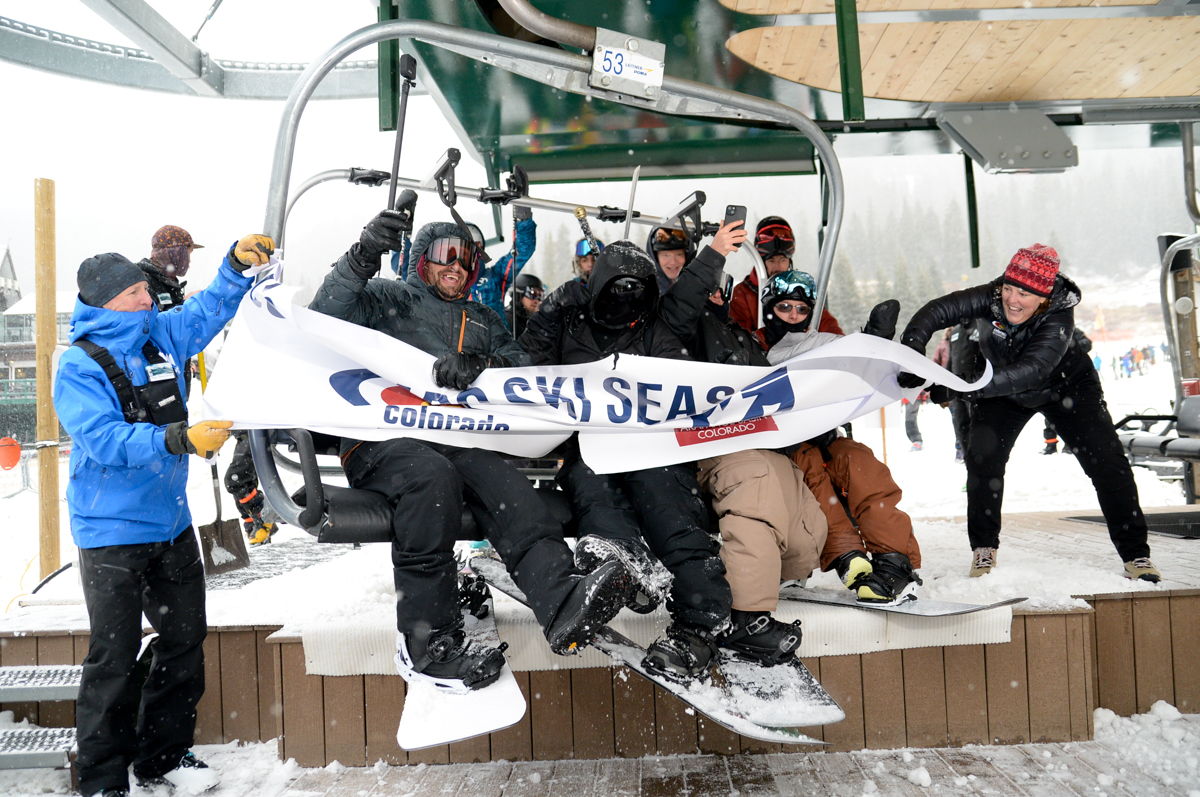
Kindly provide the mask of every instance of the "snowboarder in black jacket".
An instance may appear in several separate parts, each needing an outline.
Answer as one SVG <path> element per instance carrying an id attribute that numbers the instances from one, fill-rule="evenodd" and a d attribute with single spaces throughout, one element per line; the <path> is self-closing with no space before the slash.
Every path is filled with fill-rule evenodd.
<path id="1" fill-rule="evenodd" d="M 690 463 L 603 475 L 596 474 L 581 458 L 575 439 L 568 443 L 557 479 L 571 501 L 581 531 L 593 535 L 576 546 L 576 563 L 585 569 L 611 557 L 635 563 L 635 571 L 643 573 L 642 596 L 655 594 L 656 585 L 648 578 L 643 541 L 674 577 L 667 603 L 673 621 L 664 636 L 650 646 L 643 666 L 681 681 L 705 676 L 713 660 L 718 634 L 727 627 L 732 597 L 710 524 L 708 511 L 697 484 L 694 465 Z M 615 353 L 690 360 L 684 344 L 657 312 L 659 295 L 654 264 L 644 251 L 628 240 L 608 244 L 598 259 L 581 299 L 548 315 L 541 310 L 531 319 L 521 342 L 537 364 L 568 364 L 594 362 Z"/>
<path id="2" fill-rule="evenodd" d="M 994 369 L 991 381 L 980 389 L 963 395 L 937 384 L 930 389 L 931 401 L 942 404 L 960 395 L 972 404 L 969 436 L 965 446 L 968 501 L 968 536 L 973 550 L 972 577 L 987 574 L 995 565 L 999 539 L 1005 467 L 1015 440 L 1030 417 L 1041 411 L 1076 453 L 1076 457 L 1093 484 L 1113 542 L 1128 577 L 1157 583 L 1161 576 L 1149 558 L 1147 528 L 1130 466 L 1117 439 L 1096 371 L 1074 334 L 1074 308 L 1081 300 L 1078 286 L 1059 271 L 1058 252 L 1048 246 L 1037 244 L 1016 252 L 1003 275 L 989 283 L 952 293 L 929 302 L 916 313 L 902 334 L 901 342 L 922 353 L 935 332 L 958 323 L 976 323 L 980 349 Z M 925 380 L 903 372 L 897 379 L 903 388 L 919 387 Z"/>
<path id="3" fill-rule="evenodd" d="M 525 592 L 554 653 L 567 654 L 589 643 L 597 629 L 615 615 L 633 593 L 632 577 L 620 562 L 609 562 L 585 576 L 576 571 L 559 526 L 528 480 L 494 451 L 400 437 L 381 441 L 342 440 L 341 460 L 351 487 L 383 493 L 393 508 L 392 558 L 397 599 L 397 667 L 406 680 L 426 680 L 451 689 L 482 688 L 498 678 L 505 660 L 499 650 L 465 642 L 459 606 L 453 545 L 461 530 L 461 514 L 465 501 L 504 561 L 516 584 Z M 401 249 L 400 235 L 411 227 L 401 214 L 385 209 L 365 226 L 359 239 L 335 264 L 310 305 L 311 309 L 385 333 L 436 356 L 432 377 L 439 386 L 465 391 L 485 368 L 528 364 L 528 359 L 494 310 L 467 298 L 479 266 L 470 232 L 449 221 L 425 225 L 413 239 L 410 255 L 414 267 L 405 282 L 375 278 L 383 252 Z"/>

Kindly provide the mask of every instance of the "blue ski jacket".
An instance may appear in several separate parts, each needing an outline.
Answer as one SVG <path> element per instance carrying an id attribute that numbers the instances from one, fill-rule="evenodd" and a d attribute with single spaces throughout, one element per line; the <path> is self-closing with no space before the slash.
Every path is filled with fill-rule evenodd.
<path id="1" fill-rule="evenodd" d="M 491 308 L 504 320 L 506 325 L 511 329 L 512 322 L 504 310 L 505 294 L 534 253 L 536 246 L 536 222 L 531 218 L 517 221 L 515 233 L 516 255 L 515 269 L 512 265 L 513 259 L 511 250 L 492 264 L 481 267 L 479 276 L 471 291 L 471 299 Z"/>
<path id="2" fill-rule="evenodd" d="M 192 523 L 186 496 L 188 456 L 168 453 L 165 443 L 165 426 L 125 421 L 115 389 L 103 369 L 78 346 L 71 346 L 61 355 L 54 387 L 54 404 L 62 425 L 72 439 L 67 500 L 74 543 L 80 548 L 171 541 Z M 72 343 L 84 337 L 107 349 L 135 386 L 148 382 L 140 351 L 148 338 L 174 367 L 182 396 L 187 396 L 183 364 L 201 351 L 234 315 L 241 300 L 253 282 L 231 267 L 227 255 L 210 286 L 169 311 L 118 312 L 88 305 L 77 298 L 70 335 Z"/>

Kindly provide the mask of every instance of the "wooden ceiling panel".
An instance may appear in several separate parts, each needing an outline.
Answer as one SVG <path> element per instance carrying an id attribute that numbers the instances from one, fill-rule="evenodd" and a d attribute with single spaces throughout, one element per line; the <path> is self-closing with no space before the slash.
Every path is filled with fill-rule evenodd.
<path id="1" fill-rule="evenodd" d="M 1200 95 L 1200 69 L 1196 68 L 1200 51 L 1200 17 L 1138 17 L 1062 20 L 965 21 L 864 24 L 859 27 L 863 85 L 865 96 L 916 102 L 999 102 L 1033 100 L 1078 100 Z M 840 91 L 835 27 L 825 25 L 761 28 L 744 31 L 728 39 L 727 47 L 734 55 L 771 74 L 821 89 Z"/>
<path id="2" fill-rule="evenodd" d="M 857 12 L 969 9 L 1013 8 L 1094 7 L 1148 5 L 1157 5 L 1160 0 L 856 0 Z M 731 10 L 747 14 L 761 15 L 812 14 L 834 13 L 834 0 L 720 0 L 721 5 Z"/>

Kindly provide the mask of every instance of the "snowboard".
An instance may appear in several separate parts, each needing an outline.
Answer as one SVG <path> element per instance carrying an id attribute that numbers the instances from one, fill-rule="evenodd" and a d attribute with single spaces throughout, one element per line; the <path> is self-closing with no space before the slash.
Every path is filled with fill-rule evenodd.
<path id="1" fill-rule="evenodd" d="M 832 724 L 844 719 L 844 713 L 798 658 L 774 667 L 767 667 L 722 651 L 710 683 L 681 684 L 642 668 L 642 662 L 646 654 L 646 648 L 607 625 L 601 627 L 592 643 L 593 647 L 676 696 L 709 719 L 734 732 L 758 740 L 788 744 L 826 744 L 800 732 L 795 728 Z M 477 557 L 470 560 L 469 567 L 493 588 L 527 606 L 527 598 L 512 580 L 501 562 L 490 558 Z"/>
<path id="2" fill-rule="evenodd" d="M 815 603 L 916 616 L 939 617 L 961 615 L 1014 604 L 1024 601 L 1024 597 L 1012 598 L 987 604 L 976 604 L 931 600 L 915 597 L 894 605 L 859 602 L 853 593 L 845 589 L 808 588 L 795 585 L 782 586 L 779 594 L 781 599 Z"/>
<path id="3" fill-rule="evenodd" d="M 520 721 L 526 711 L 526 701 L 507 663 L 498 680 L 489 686 L 462 694 L 452 694 L 431 684 L 418 682 L 409 683 L 396 736 L 398 745 L 404 750 L 414 750 L 443 745 L 504 729 Z M 488 606 L 464 608 L 464 629 L 468 640 L 494 647 L 500 644 L 492 612 L 486 610 Z"/>

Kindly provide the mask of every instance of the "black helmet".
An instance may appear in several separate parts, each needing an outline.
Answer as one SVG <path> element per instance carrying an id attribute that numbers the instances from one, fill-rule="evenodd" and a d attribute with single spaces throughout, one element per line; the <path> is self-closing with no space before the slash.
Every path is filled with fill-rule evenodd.
<path id="1" fill-rule="evenodd" d="M 606 247 L 597 260 L 588 284 L 590 296 L 589 309 L 592 322 L 606 328 L 616 330 L 626 329 L 649 316 L 657 303 L 659 295 L 655 265 L 645 252 L 629 241 L 618 241 Z"/>
<path id="2" fill-rule="evenodd" d="M 789 258 L 793 256 L 795 248 L 794 235 L 791 226 L 780 216 L 768 216 L 761 220 L 756 227 L 755 240 L 755 247 L 759 254 L 764 260 L 777 255 L 785 255 Z"/>
<path id="3" fill-rule="evenodd" d="M 788 331 L 803 331 L 809 328 L 811 320 L 811 310 L 815 305 L 815 279 L 805 271 L 789 270 L 768 278 L 761 297 L 767 324 L 777 323 Z M 805 302 L 810 309 L 810 315 L 797 324 L 787 324 L 773 314 L 774 306 L 785 299 Z"/>
<path id="4" fill-rule="evenodd" d="M 545 289 L 544 283 L 536 275 L 523 272 L 516 277 L 513 287 L 516 295 L 534 299 L 540 299 L 544 293 Z"/>
<path id="5" fill-rule="evenodd" d="M 663 227 L 658 227 L 651 230 L 647 240 L 646 251 L 652 255 L 660 251 L 681 250 L 685 251 L 685 258 L 688 262 L 695 257 L 695 244 L 683 230 Z"/>

